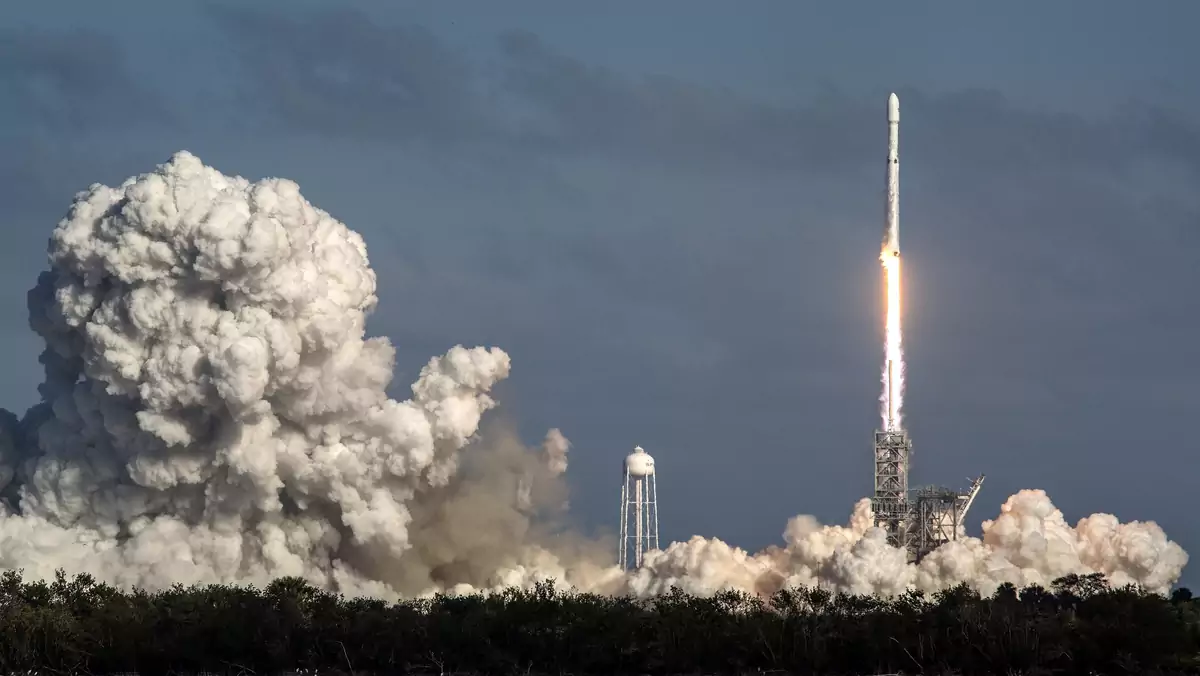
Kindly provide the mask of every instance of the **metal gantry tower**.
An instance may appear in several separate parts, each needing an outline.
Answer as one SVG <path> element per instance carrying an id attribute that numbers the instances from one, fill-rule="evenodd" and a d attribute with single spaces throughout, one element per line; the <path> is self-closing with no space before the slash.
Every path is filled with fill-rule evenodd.
<path id="1" fill-rule="evenodd" d="M 964 519 L 984 480 L 982 475 L 973 480 L 967 492 L 960 493 L 952 489 L 941 487 L 927 487 L 915 491 L 913 528 L 909 534 L 908 548 L 910 553 L 910 559 L 916 561 L 943 544 L 956 540 L 964 534 Z"/>
<path id="2" fill-rule="evenodd" d="M 909 472 L 911 452 L 911 442 L 903 430 L 875 431 L 874 460 L 874 492 L 872 503 L 876 526 L 882 528 L 887 534 L 889 544 L 903 548 L 907 546 L 908 527 L 910 522 L 909 489 Z"/>
<path id="3" fill-rule="evenodd" d="M 625 460 L 623 470 L 618 562 L 622 570 L 629 570 L 641 567 L 646 552 L 659 549 L 656 476 L 654 459 L 639 446 Z"/>

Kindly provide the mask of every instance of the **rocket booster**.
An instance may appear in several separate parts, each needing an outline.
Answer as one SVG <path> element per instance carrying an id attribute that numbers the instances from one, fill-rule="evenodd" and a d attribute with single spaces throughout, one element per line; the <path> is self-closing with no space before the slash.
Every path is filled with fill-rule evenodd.
<path id="1" fill-rule="evenodd" d="M 899 239 L 899 154 L 898 150 L 899 102 L 897 94 L 891 93 L 888 100 L 888 146 L 886 180 L 886 201 L 885 224 L 883 243 L 883 255 L 900 256 Z"/>

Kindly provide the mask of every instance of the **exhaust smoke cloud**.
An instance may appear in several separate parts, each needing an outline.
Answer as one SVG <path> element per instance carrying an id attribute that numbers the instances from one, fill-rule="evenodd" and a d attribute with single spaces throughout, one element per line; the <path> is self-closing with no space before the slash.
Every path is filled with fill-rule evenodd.
<path id="1" fill-rule="evenodd" d="M 784 544 L 753 555 L 714 539 L 696 537 L 648 554 L 644 568 L 624 575 L 615 564 L 615 542 L 577 536 L 565 527 L 568 439 L 552 429 L 539 449 L 526 448 L 506 425 L 482 419 L 495 404 L 489 390 L 510 373 L 509 355 L 497 348 L 456 346 L 427 362 L 404 402 L 387 397 L 395 354 L 387 338 L 365 338 L 365 319 L 378 300 L 362 237 L 305 200 L 291 180 L 229 178 L 183 151 L 153 171 L 112 187 L 94 185 L 78 195 L 50 238 L 49 267 L 28 295 L 30 326 L 44 339 L 42 401 L 21 417 L 0 415 L 0 569 L 23 569 L 28 577 L 47 578 L 59 567 L 121 585 L 158 589 L 177 583 L 263 583 L 288 574 L 346 593 L 394 597 L 500 588 L 554 578 L 560 586 L 604 593 L 652 594 L 675 585 L 700 594 L 731 587 L 764 594 L 792 584 L 888 594 L 914 587 L 930 590 L 965 581 L 987 592 L 1002 582 L 1045 584 L 1066 572 L 1104 572 L 1116 583 L 1135 582 L 1163 592 L 1178 578 L 1188 556 L 1153 523 L 1119 523 L 1112 515 L 1092 515 L 1071 528 L 1042 491 L 1022 491 L 1005 502 L 997 519 L 983 523 L 983 536 L 950 543 L 914 567 L 873 528 L 869 499 L 858 502 L 847 526 L 822 526 L 809 516 L 794 516 L 784 531 Z"/>

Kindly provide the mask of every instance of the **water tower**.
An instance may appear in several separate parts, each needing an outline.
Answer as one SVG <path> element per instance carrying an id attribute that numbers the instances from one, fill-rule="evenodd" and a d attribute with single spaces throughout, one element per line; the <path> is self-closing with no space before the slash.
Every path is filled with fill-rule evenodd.
<path id="1" fill-rule="evenodd" d="M 625 459 L 621 495 L 621 517 L 618 558 L 622 571 L 641 567 L 645 552 L 659 547 L 658 528 L 657 496 L 654 459 L 639 446 Z"/>

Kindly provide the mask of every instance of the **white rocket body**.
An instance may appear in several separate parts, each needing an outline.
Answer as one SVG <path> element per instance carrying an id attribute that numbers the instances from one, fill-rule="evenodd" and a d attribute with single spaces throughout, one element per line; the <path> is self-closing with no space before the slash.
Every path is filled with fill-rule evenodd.
<path id="1" fill-rule="evenodd" d="M 891 93 L 888 102 L 888 149 L 886 179 L 886 202 L 885 225 L 883 244 L 883 255 L 900 256 L 899 239 L 899 154 L 898 150 L 899 102 L 896 93 Z"/>

